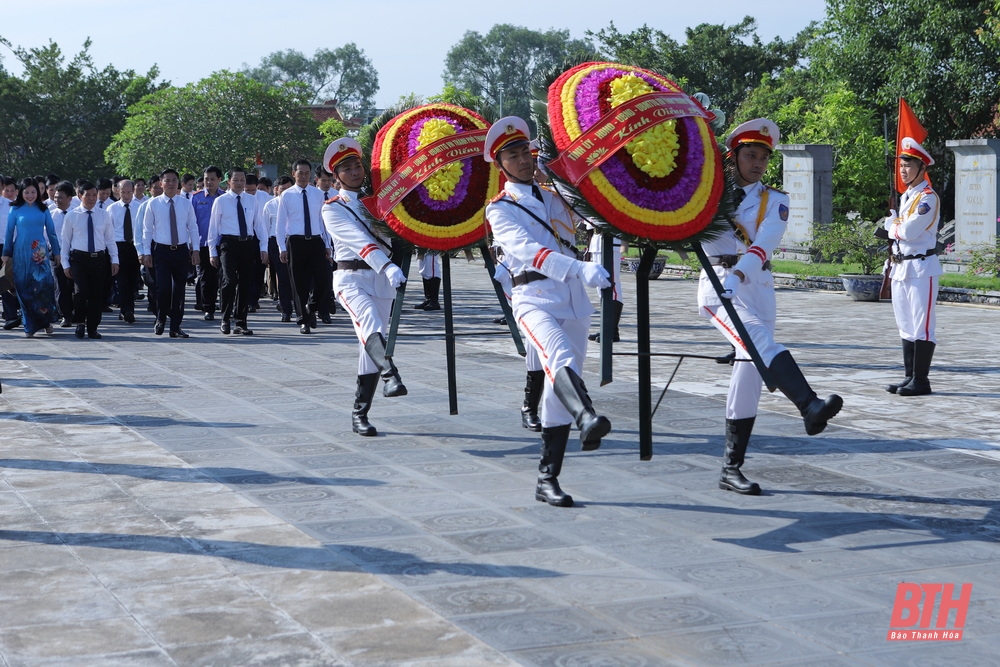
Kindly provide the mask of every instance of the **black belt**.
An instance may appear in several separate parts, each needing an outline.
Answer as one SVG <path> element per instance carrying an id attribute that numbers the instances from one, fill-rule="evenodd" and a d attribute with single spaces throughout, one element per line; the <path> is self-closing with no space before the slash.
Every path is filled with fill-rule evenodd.
<path id="1" fill-rule="evenodd" d="M 312 234 L 314 235 L 291 235 L 287 238 L 303 239 L 301 240 L 310 241 L 316 239 L 322 239 L 319 235 Z"/>
<path id="2" fill-rule="evenodd" d="M 372 267 L 366 262 L 362 260 L 338 260 L 336 263 L 336 270 L 372 270 Z"/>
<path id="3" fill-rule="evenodd" d="M 719 266 L 728 269 L 734 268 L 736 264 L 743 255 L 737 254 L 728 254 L 724 255 L 714 256 L 710 257 L 712 265 Z M 771 269 L 771 264 L 770 260 L 763 262 L 761 269 L 766 271 Z"/>
<path id="4" fill-rule="evenodd" d="M 910 255 L 894 254 L 890 256 L 891 261 L 895 263 L 899 263 L 906 260 L 918 259 L 922 260 L 926 258 L 937 254 L 937 249 L 935 248 L 929 250 L 922 254 Z"/>
<path id="5" fill-rule="evenodd" d="M 544 274 L 533 271 L 528 271 L 513 277 L 512 282 L 513 286 L 517 286 L 524 285 L 529 283 L 548 278 Z"/>
<path id="6" fill-rule="evenodd" d="M 247 236 L 229 235 L 223 234 L 220 239 L 225 240 L 243 242 L 251 241 L 256 240 L 256 236 Z"/>
<path id="7" fill-rule="evenodd" d="M 103 250 L 91 253 L 91 252 L 76 250 L 71 250 L 70 257 L 82 257 L 97 258 L 104 255 L 105 251 Z"/>
<path id="8" fill-rule="evenodd" d="M 188 250 L 188 247 L 186 244 L 176 245 L 169 245 L 158 243 L 154 243 L 151 249 L 160 248 L 167 250 L 176 251 L 180 249 Z"/>

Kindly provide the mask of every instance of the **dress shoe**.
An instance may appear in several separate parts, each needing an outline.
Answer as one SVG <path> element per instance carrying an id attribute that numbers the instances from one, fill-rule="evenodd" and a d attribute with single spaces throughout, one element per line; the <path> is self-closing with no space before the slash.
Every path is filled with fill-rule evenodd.
<path id="1" fill-rule="evenodd" d="M 69 317 L 63 317 L 61 321 L 60 326 L 63 328 L 67 328 L 72 327 L 72 323 Z"/>
<path id="2" fill-rule="evenodd" d="M 170 331 L 169 336 L 172 338 L 189 338 L 189 334 L 180 329 Z"/>
<path id="3" fill-rule="evenodd" d="M 130 313 L 119 313 L 119 319 L 127 323 L 131 324 L 135 323 L 135 318 L 134 314 Z"/>
<path id="4" fill-rule="evenodd" d="M 214 312 L 209 311 L 204 314 L 204 321 L 212 321 L 215 319 L 214 316 Z"/>
<path id="5" fill-rule="evenodd" d="M 75 337 L 79 339 L 83 339 L 85 335 L 86 329 L 85 325 L 77 325 L 75 332 Z"/>
<path id="6" fill-rule="evenodd" d="M 324 315 L 321 317 L 321 321 L 325 324 L 332 324 L 332 318 L 328 315 Z"/>
<path id="7" fill-rule="evenodd" d="M 506 325 L 507 321 L 505 317 L 501 317 L 499 318 L 494 318 L 493 321 L 494 324 Z"/>
<path id="8" fill-rule="evenodd" d="M 12 330 L 20 326 L 21 326 L 22 322 L 21 317 L 16 318 L 11 320 L 8 320 L 4 323 L 3 328 L 5 330 Z"/>
<path id="9" fill-rule="evenodd" d="M 288 314 L 282 314 L 281 317 L 281 322 L 283 323 L 287 323 L 291 321 L 291 316 Z"/>
<path id="10" fill-rule="evenodd" d="M 94 331 L 95 332 L 89 332 L 88 334 L 88 338 L 91 339 L 101 339 L 103 335 L 98 332 Z"/>
<path id="11" fill-rule="evenodd" d="M 25 332 L 25 337 L 32 338 L 34 337 L 34 332 Z"/>
<path id="12" fill-rule="evenodd" d="M 310 328 L 314 329 L 318 328 L 318 325 L 317 320 L 315 317 L 311 317 L 308 323 L 308 324 Z"/>
<path id="13" fill-rule="evenodd" d="M 109 313 L 113 312 L 113 308 L 109 305 L 105 305 L 107 306 L 104 306 L 103 311 L 105 313 Z"/>
<path id="14" fill-rule="evenodd" d="M 49 324 L 44 329 L 46 334 L 51 335 L 54 333 L 53 325 Z"/>
<path id="15" fill-rule="evenodd" d="M 157 321 L 154 326 L 154 335 L 162 335 L 164 331 L 165 325 L 163 322 Z"/>
<path id="16" fill-rule="evenodd" d="M 224 320 L 220 326 L 221 333 L 229 335 L 231 331 L 231 325 L 229 320 Z"/>
<path id="17" fill-rule="evenodd" d="M 311 333 L 311 329 L 309 325 L 307 324 L 302 324 L 300 327 L 300 333 L 305 334 L 309 334 Z"/>
<path id="18" fill-rule="evenodd" d="M 239 335 L 253 335 L 253 330 L 249 329 L 246 323 L 237 323 L 233 331 L 234 334 Z"/>
<path id="19" fill-rule="evenodd" d="M 259 306 L 255 305 L 250 305 L 248 308 L 249 312 L 254 313 L 258 311 Z"/>

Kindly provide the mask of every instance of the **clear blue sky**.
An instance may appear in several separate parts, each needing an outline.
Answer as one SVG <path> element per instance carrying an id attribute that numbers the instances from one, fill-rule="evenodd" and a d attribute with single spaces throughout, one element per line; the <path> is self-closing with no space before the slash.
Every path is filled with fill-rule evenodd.
<path id="1" fill-rule="evenodd" d="M 413 92 L 426 96 L 441 91 L 445 54 L 469 30 L 485 34 L 496 23 L 509 23 L 539 30 L 568 29 L 574 38 L 581 38 L 588 29 L 596 31 L 613 22 L 624 33 L 645 23 L 683 41 L 684 29 L 702 23 L 737 23 L 747 14 L 757 19 L 759 36 L 766 42 L 777 35 L 788 40 L 811 21 L 824 18 L 825 0 L 738 2 L 727 0 L 708 2 L 634 2 L 632 11 L 623 11 L 624 4 L 592 0 L 521 1 L 490 3 L 449 0 L 370 0 L 353 4 L 346 2 L 281 2 L 250 0 L 237 3 L 185 2 L 136 2 L 85 4 L 63 0 L 44 0 L 36 3 L 12 3 L 4 9 L 0 35 L 23 47 L 44 46 L 51 38 L 69 55 L 77 52 L 88 35 L 92 40 L 91 54 L 99 68 L 107 65 L 144 72 L 155 63 L 160 66 L 161 77 L 181 86 L 220 69 L 238 70 L 243 63 L 257 64 L 261 57 L 274 51 L 293 48 L 310 55 L 318 48 L 333 48 L 354 41 L 372 59 L 380 77 L 377 106 L 387 106 L 403 95 Z M 0 47 L 3 66 L 14 73 L 21 70 L 6 47 Z"/>

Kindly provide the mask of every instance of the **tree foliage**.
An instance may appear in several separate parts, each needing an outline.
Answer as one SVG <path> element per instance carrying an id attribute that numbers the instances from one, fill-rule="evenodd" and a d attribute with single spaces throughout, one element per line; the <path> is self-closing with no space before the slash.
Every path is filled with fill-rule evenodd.
<path id="1" fill-rule="evenodd" d="M 680 43 L 661 31 L 645 25 L 629 33 L 621 33 L 613 23 L 596 33 L 587 33 L 597 40 L 605 57 L 611 60 L 655 70 L 672 78 L 690 93 L 703 92 L 709 95 L 716 106 L 731 115 L 764 75 L 775 73 L 798 62 L 811 26 L 790 41 L 777 38 L 765 44 L 758 38 L 756 20 L 747 15 L 739 23 L 728 26 L 721 24 L 702 24 L 685 30 L 685 43 Z"/>
<path id="2" fill-rule="evenodd" d="M 338 107 L 352 112 L 372 108 L 374 97 L 379 88 L 378 74 L 369 58 L 353 42 L 334 49 L 318 48 L 311 59 L 295 49 L 273 52 L 263 58 L 258 66 L 251 68 L 244 64 L 243 72 L 255 80 L 273 86 L 295 83 L 303 84 L 309 92 L 308 100 L 315 104 L 331 99 L 336 101 Z"/>
<path id="3" fill-rule="evenodd" d="M 485 36 L 475 31 L 467 31 L 461 40 L 448 51 L 443 77 L 446 84 L 482 101 L 481 112 L 490 117 L 516 115 L 530 121 L 530 106 L 534 87 L 548 71 L 569 61 L 596 57 L 595 49 L 588 40 L 570 39 L 568 30 L 552 30 L 541 32 L 508 24 L 496 24 Z"/>
<path id="4" fill-rule="evenodd" d="M 8 40 L 0 38 L 0 43 L 9 48 L 24 68 L 22 77 L 15 77 L 0 66 L 0 113 L 5 129 L 0 134 L 0 172 L 21 176 L 54 172 L 72 179 L 84 177 L 93 179 L 109 175 L 110 167 L 104 159 L 104 149 L 125 123 L 127 108 L 157 87 L 158 70 L 154 66 L 144 75 L 138 75 L 132 70 L 118 70 L 111 66 L 98 70 L 89 54 L 90 40 L 85 41 L 80 52 L 67 61 L 60 47 L 51 41 L 45 47 L 25 48 L 13 46 Z"/>
<path id="5" fill-rule="evenodd" d="M 300 86 L 270 87 L 239 73 L 220 71 L 207 78 L 183 87 L 160 90 L 131 107 L 125 126 L 114 138 L 106 153 L 107 159 L 116 165 L 119 172 L 132 175 L 147 175 L 169 167 L 198 174 L 206 165 L 215 164 L 225 169 L 236 166 L 252 167 L 257 156 L 265 163 L 289 164 L 294 158 L 314 156 L 319 138 L 317 125 L 304 106 L 308 93 Z"/>

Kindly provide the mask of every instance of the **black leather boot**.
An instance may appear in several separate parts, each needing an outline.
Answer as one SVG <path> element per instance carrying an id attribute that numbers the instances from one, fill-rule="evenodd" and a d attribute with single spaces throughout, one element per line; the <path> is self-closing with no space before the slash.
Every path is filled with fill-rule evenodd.
<path id="1" fill-rule="evenodd" d="M 913 377 L 909 383 L 898 388 L 896 394 L 902 396 L 913 396 L 926 395 L 932 393 L 931 386 L 928 379 L 929 371 L 935 348 L 935 343 L 923 340 L 918 340 L 914 343 L 913 368 Z"/>
<path id="2" fill-rule="evenodd" d="M 570 367 L 562 367 L 556 371 L 553 386 L 554 392 L 573 417 L 580 432 L 580 439 L 583 451 L 590 451 L 598 449 L 601 443 L 601 438 L 611 431 L 611 423 L 608 418 L 602 415 L 597 415 L 582 379 Z"/>
<path id="3" fill-rule="evenodd" d="M 735 364 L 736 354 L 735 347 L 731 345 L 731 349 L 729 353 L 723 356 L 716 357 L 715 359 L 716 363 L 721 364 L 727 364 L 731 366 Z"/>
<path id="4" fill-rule="evenodd" d="M 536 485 L 535 496 L 536 500 L 560 507 L 573 507 L 573 499 L 561 490 L 557 478 L 560 472 L 569 436 L 570 424 L 541 429 L 542 439 L 541 458 L 539 466 L 539 474 Z"/>
<path id="5" fill-rule="evenodd" d="M 523 406 L 521 410 L 521 417 L 523 427 L 531 431 L 538 432 L 542 430 L 542 426 L 538 414 L 538 406 L 543 389 L 545 376 L 544 371 L 527 371 L 526 383 L 524 391 L 525 396 Z"/>
<path id="6" fill-rule="evenodd" d="M 422 309 L 426 311 L 434 311 L 441 310 L 441 307 L 439 298 L 441 279 L 439 278 L 430 278 L 425 281 L 425 287 L 428 300 L 428 304 Z"/>
<path id="7" fill-rule="evenodd" d="M 807 435 L 816 435 L 824 430 L 828 421 L 840 411 L 844 401 L 839 395 L 833 394 L 824 400 L 819 398 L 809 385 L 790 353 L 786 350 L 774 357 L 769 368 L 774 381 L 785 396 L 795 404 L 803 418 Z"/>
<path id="8" fill-rule="evenodd" d="M 358 375 L 357 382 L 357 387 L 352 415 L 352 430 L 362 436 L 368 437 L 377 435 L 377 429 L 370 424 L 367 418 L 379 380 L 379 373 Z"/>
<path id="9" fill-rule="evenodd" d="M 612 301 L 613 313 L 613 342 L 620 342 L 620 334 L 619 327 L 623 309 L 623 303 L 619 301 Z M 588 335 L 588 339 L 592 341 L 600 341 L 600 332 Z"/>
<path id="10" fill-rule="evenodd" d="M 740 469 L 744 461 L 747 448 L 755 420 L 755 417 L 740 419 L 726 419 L 726 447 L 724 455 L 724 463 L 719 482 L 719 488 L 747 495 L 759 495 L 761 491 L 759 485 L 746 479 Z"/>
<path id="11" fill-rule="evenodd" d="M 426 279 L 422 279 L 422 284 L 424 295 L 424 300 L 420 304 L 413 306 L 414 309 L 423 310 L 429 305 L 430 301 L 430 297 L 428 287 L 428 279 L 424 278 Z"/>
<path id="12" fill-rule="evenodd" d="M 901 382 L 887 385 L 885 388 L 886 392 L 896 394 L 898 389 L 910 383 L 913 377 L 913 370 L 915 343 L 906 339 L 902 339 L 903 356 L 905 373 L 905 377 Z"/>
<path id="13" fill-rule="evenodd" d="M 365 344 L 365 350 L 380 370 L 382 379 L 384 383 L 383 395 L 387 397 L 406 396 L 407 390 L 400 378 L 397 369 L 391 359 L 385 357 L 386 347 L 385 340 L 379 332 L 370 335 Z"/>

